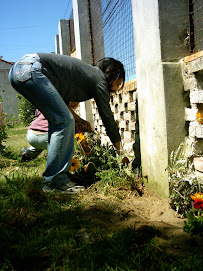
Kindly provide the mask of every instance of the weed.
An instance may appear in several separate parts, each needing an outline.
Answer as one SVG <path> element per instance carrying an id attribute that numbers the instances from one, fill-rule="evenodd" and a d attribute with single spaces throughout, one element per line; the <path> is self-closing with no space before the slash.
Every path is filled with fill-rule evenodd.
<path id="1" fill-rule="evenodd" d="M 203 236 L 203 211 L 199 209 L 200 210 L 192 209 L 188 212 L 187 217 L 187 223 L 185 220 L 184 230 L 192 235 L 198 235 Z"/>
<path id="2" fill-rule="evenodd" d="M 132 187 L 136 184 L 135 178 L 139 178 L 139 173 L 131 173 L 129 167 L 123 167 L 118 157 L 110 147 L 102 146 L 95 144 L 95 148 L 90 144 L 90 150 L 97 154 L 85 155 L 80 146 L 80 153 L 76 149 L 76 158 L 82 163 L 75 173 L 69 176 L 82 178 L 83 182 L 88 176 L 97 181 L 92 188 L 86 191 L 86 195 L 71 196 L 56 194 L 46 194 L 42 192 L 42 179 L 41 174 L 46 161 L 43 156 L 28 163 L 24 163 L 15 158 L 19 152 L 20 147 L 26 143 L 24 132 L 15 137 L 15 128 L 7 140 L 7 144 L 11 144 L 9 157 L 5 154 L 1 169 L 2 174 L 0 184 L 0 270 L 6 271 L 31 270 L 65 270 L 69 271 L 78 270 L 85 271 L 89 270 L 106 271 L 137 270 L 142 271 L 147 270 L 200 270 L 203 263 L 202 255 L 194 251 L 182 257 L 174 257 L 167 254 L 157 243 L 158 230 L 153 226 L 131 227 L 119 231 L 116 226 L 109 229 L 108 225 L 112 224 L 111 219 L 115 213 L 113 209 L 105 216 L 108 221 L 106 227 L 97 222 L 85 207 L 87 203 L 82 197 L 90 198 L 92 191 L 98 191 L 102 188 L 108 192 L 109 188 Z M 84 171 L 83 165 L 94 165 L 94 169 Z M 104 208 L 105 202 L 98 198 L 97 203 Z M 13 144 L 16 139 L 21 142 Z M 97 215 L 101 216 L 100 208 Z M 109 156 L 112 151 L 113 155 Z"/>
<path id="3" fill-rule="evenodd" d="M 169 201 L 173 209 L 175 209 L 180 215 L 181 213 L 184 217 L 192 207 L 192 201 L 190 195 L 197 193 L 203 189 L 203 184 L 199 177 L 195 173 L 192 167 L 189 163 L 189 159 L 192 154 L 188 154 L 187 149 L 189 144 L 187 140 L 181 144 L 177 150 L 171 153 L 170 160 L 170 165 L 168 169 L 169 175 L 169 179 L 170 197 Z"/>

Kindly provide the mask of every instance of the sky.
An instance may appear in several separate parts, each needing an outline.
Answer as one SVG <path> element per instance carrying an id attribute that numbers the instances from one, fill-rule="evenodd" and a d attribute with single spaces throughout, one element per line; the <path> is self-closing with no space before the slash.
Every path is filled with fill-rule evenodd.
<path id="1" fill-rule="evenodd" d="M 55 51 L 55 37 L 58 32 L 58 24 L 60 19 L 68 19 L 72 8 L 72 0 L 4 0 L 0 0 L 0 8 L 1 12 L 0 19 L 0 56 L 3 56 L 3 59 L 10 62 L 14 62 L 16 61 L 25 54 L 41 52 L 48 53 Z"/>

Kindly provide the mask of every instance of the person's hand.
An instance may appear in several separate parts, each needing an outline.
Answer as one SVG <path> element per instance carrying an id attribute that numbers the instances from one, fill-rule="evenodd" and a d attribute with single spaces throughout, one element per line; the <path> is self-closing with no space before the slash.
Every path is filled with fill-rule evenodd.
<path id="1" fill-rule="evenodd" d="M 126 157 L 125 156 L 122 160 L 122 164 L 125 166 L 129 164 L 129 159 Z"/>
<path id="2" fill-rule="evenodd" d="M 80 120 L 76 122 L 76 132 L 81 132 L 79 133 L 86 132 L 92 132 L 92 128 L 90 123 L 89 122 L 82 119 L 80 119 Z"/>

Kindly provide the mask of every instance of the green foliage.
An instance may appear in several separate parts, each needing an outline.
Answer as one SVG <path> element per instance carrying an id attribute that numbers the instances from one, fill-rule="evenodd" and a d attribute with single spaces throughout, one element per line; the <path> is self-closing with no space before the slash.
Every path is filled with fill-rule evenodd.
<path id="1" fill-rule="evenodd" d="M 85 176 L 84 180 L 89 180 L 90 182 L 94 182 L 99 180 L 99 185 L 104 187 L 109 185 L 113 187 L 123 186 L 125 185 L 128 187 L 134 188 L 136 187 L 135 183 L 141 182 L 141 178 L 137 178 L 138 176 L 133 173 L 131 168 L 123 165 L 122 160 L 122 155 L 118 155 L 116 151 L 113 146 L 108 144 L 104 145 L 101 144 L 101 140 L 99 134 L 95 133 L 89 133 L 84 136 L 81 134 L 79 134 L 78 138 L 75 142 L 75 148 L 74 157 L 77 158 L 80 164 L 79 168 L 75 174 L 80 174 L 80 176 Z"/>
<path id="2" fill-rule="evenodd" d="M 91 223 L 89 220 L 89 213 L 79 201 L 77 197 L 73 198 L 63 195 L 44 194 L 41 189 L 41 180 L 36 173 L 31 176 L 28 170 L 18 171 L 7 176 L 7 182 L 0 182 L 0 270 L 98 270 L 102 271 L 113 270 L 137 270 L 141 271 L 150 270 L 199 270 L 203 263 L 203 259 L 200 253 L 194 252 L 181 257 L 179 256 L 175 257 L 168 255 L 164 249 L 158 246 L 156 239 L 158 232 L 155 227 L 144 225 L 138 228 L 133 227 L 129 227 L 122 230 L 109 231 L 97 222 Z"/>
<path id="3" fill-rule="evenodd" d="M 5 124 L 2 124 L 2 126 L 0 122 L 0 152 L 1 152 L 5 149 L 5 145 L 4 147 L 3 143 L 6 139 L 7 137 L 7 128 Z M 0 120 L 4 120 L 5 115 L 1 112 L 0 113 Z M 2 102 L 2 98 L 0 94 L 0 103 Z M 0 87 L 1 89 L 1 85 Z"/>
<path id="4" fill-rule="evenodd" d="M 192 167 L 189 163 L 189 161 L 187 149 L 191 146 L 188 146 L 188 140 L 182 143 L 176 151 L 171 153 L 170 160 L 170 165 L 168 169 L 169 175 L 169 180 L 170 196 L 169 200 L 171 207 L 184 216 L 188 213 L 192 206 L 192 201 L 190 195 L 197 193 L 203 189 L 203 185 L 200 179 L 196 175 Z"/>
<path id="5" fill-rule="evenodd" d="M 15 160 L 11 163 L 11 158 L 4 162 L 5 168 L 1 168 L 0 195 L 0 270 L 65 270 L 70 271 L 75 270 L 122 271 L 133 270 L 146 271 L 161 270 L 165 271 L 172 270 L 200 270 L 203 264 L 203 257 L 199 249 L 186 253 L 182 257 L 169 254 L 157 244 L 157 236 L 160 232 L 153 226 L 147 225 L 131 227 L 119 230 L 117 218 L 124 214 L 116 205 L 116 211 L 111 206 L 113 194 L 109 200 L 102 201 L 102 207 L 111 202 L 105 209 L 102 217 L 102 211 L 96 203 L 88 207 L 87 203 L 93 195 L 90 190 L 86 190 L 85 195 L 72 196 L 61 194 L 43 193 L 41 188 L 43 180 L 39 168 L 43 162 L 45 168 L 45 159 L 36 159 L 28 163 Z M 115 174 L 112 185 L 116 184 L 116 177 L 123 174 L 130 175 L 128 168 L 122 166 L 116 154 L 106 159 L 109 168 L 105 172 L 113 172 L 112 163 L 115 159 L 116 166 L 115 171 L 119 171 Z M 11 138 L 20 137 L 19 129 L 9 130 Z M 93 154 L 82 158 L 88 164 L 88 157 L 92 159 L 90 163 L 94 163 Z M 80 156 L 79 153 L 86 155 L 78 143 L 78 160 Z M 93 143 L 98 147 L 100 143 L 94 138 Z M 96 217 L 95 212 L 91 213 L 93 209 L 97 210 L 97 219 L 91 219 Z M 102 167 L 94 173 L 102 173 Z M 84 173 L 82 165 L 78 170 Z M 90 150 L 95 150 L 90 142 Z M 112 184 L 108 179 L 105 184 Z M 107 151 L 105 146 L 100 146 Z M 100 179 L 105 179 L 105 174 Z M 95 158 L 99 159 L 96 154 Z"/>
<path id="6" fill-rule="evenodd" d="M 75 149 L 74 156 L 78 158 L 83 166 L 90 164 L 93 164 L 96 171 L 102 170 L 106 170 L 112 168 L 118 168 L 119 166 L 117 158 L 117 152 L 113 147 L 113 146 L 108 144 L 104 145 L 101 144 L 101 140 L 99 134 L 95 133 L 86 133 L 83 140 L 81 140 L 83 137 L 78 140 L 75 141 Z M 87 169 L 88 171 L 88 167 L 87 165 Z M 81 133 L 80 136 L 82 136 Z M 77 138 L 77 133 L 76 136 Z"/>
<path id="7" fill-rule="evenodd" d="M 198 235 L 203 236 L 203 211 L 199 209 L 200 210 L 192 209 L 188 212 L 187 217 L 187 223 L 185 220 L 184 230 L 192 235 Z"/>
<path id="8" fill-rule="evenodd" d="M 19 106 L 19 117 L 23 122 L 25 125 L 29 125 L 33 120 L 35 116 L 35 113 L 36 107 L 33 105 L 25 98 L 22 95 L 18 94 L 16 95 L 20 101 Z"/>
<path id="9" fill-rule="evenodd" d="M 2 127 L 0 124 L 0 152 L 4 150 L 5 149 L 5 145 L 4 147 L 3 143 L 6 139 L 7 137 L 6 125 L 2 125 Z"/>

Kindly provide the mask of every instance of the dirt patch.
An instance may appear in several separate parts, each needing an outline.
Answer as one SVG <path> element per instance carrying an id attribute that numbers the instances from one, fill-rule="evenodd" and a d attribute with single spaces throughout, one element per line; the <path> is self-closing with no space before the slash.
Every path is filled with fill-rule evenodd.
<path id="1" fill-rule="evenodd" d="M 194 248 L 199 248 L 203 253 L 203 239 L 199 236 L 191 236 L 183 231 L 184 222 L 187 219 L 180 218 L 170 206 L 168 200 L 160 198 L 159 196 L 145 188 L 143 196 L 140 196 L 136 193 L 127 189 L 123 189 L 112 191 L 109 193 L 103 194 L 98 191 L 92 191 L 94 187 L 90 191 L 86 191 L 81 197 L 87 202 L 86 206 L 83 210 L 81 215 L 88 219 L 89 223 L 86 228 L 81 230 L 86 236 L 89 227 L 94 227 L 94 226 L 103 228 L 111 232 L 119 231 L 129 227 L 134 227 L 138 234 L 140 243 L 145 242 L 149 238 L 155 238 L 156 244 L 165 247 L 168 253 L 176 255 L 183 255 L 186 251 L 190 251 Z"/>

